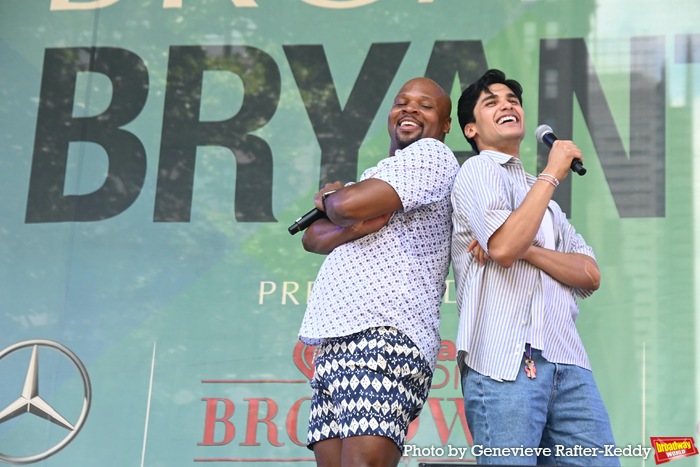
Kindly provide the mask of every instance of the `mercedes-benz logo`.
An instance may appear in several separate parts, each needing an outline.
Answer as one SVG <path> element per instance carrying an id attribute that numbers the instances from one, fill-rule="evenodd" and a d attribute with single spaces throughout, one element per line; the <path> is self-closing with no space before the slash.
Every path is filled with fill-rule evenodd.
<path id="1" fill-rule="evenodd" d="M 27 456 L 15 456 L 0 452 L 0 461 L 12 464 L 28 464 L 40 461 L 58 452 L 71 442 L 79 432 L 87 418 L 91 402 L 91 386 L 88 374 L 84 365 L 73 352 L 61 344 L 48 340 L 28 340 L 10 346 L 0 351 L 0 361 L 14 352 L 27 348 L 31 348 L 31 354 L 25 379 L 19 397 L 4 408 L 0 408 L 0 424 L 5 424 L 8 420 L 27 414 L 39 417 L 60 427 L 68 432 L 58 443 L 40 453 Z M 77 370 L 82 381 L 83 390 L 82 401 L 82 408 L 76 421 L 72 423 L 61 415 L 58 410 L 40 396 L 39 385 L 39 352 L 41 348 L 43 356 L 47 350 L 57 352 L 63 357 L 68 358 Z M 12 387 L 6 380 L 6 375 L 1 374 L 0 384 L 5 388 Z"/>

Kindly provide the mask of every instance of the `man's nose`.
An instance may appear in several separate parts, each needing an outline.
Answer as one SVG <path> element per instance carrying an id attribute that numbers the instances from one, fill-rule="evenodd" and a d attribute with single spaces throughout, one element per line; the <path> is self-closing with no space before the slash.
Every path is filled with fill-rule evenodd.
<path id="1" fill-rule="evenodd" d="M 408 102 L 404 108 L 404 110 L 408 113 L 415 113 L 418 109 L 418 105 L 415 103 L 414 103 Z"/>

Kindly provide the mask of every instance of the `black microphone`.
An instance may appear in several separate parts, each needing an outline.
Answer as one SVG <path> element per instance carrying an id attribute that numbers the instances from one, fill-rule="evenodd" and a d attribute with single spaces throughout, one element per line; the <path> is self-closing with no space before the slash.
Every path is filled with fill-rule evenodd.
<path id="1" fill-rule="evenodd" d="M 314 208 L 296 220 L 288 229 L 289 233 L 293 235 L 309 227 L 313 223 L 318 220 L 323 219 L 328 217 L 325 212 L 318 209 L 319 208 Z"/>
<path id="2" fill-rule="evenodd" d="M 538 142 L 546 144 L 550 149 L 555 141 L 559 139 L 557 137 L 553 132 L 552 128 L 547 125 L 543 124 L 537 127 L 535 134 Z M 582 176 L 587 172 L 587 170 L 579 159 L 574 159 L 571 164 L 571 170 Z"/>

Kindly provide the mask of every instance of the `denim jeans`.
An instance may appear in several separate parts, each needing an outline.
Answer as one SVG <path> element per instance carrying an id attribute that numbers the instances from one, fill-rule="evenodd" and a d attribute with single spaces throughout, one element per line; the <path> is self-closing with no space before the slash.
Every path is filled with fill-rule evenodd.
<path id="1" fill-rule="evenodd" d="M 472 451 L 480 464 L 516 465 L 619 466 L 619 459 L 605 450 L 605 446 L 615 446 L 608 415 L 591 372 L 576 366 L 550 363 L 543 358 L 540 351 L 533 349 L 531 355 L 537 370 L 535 379 L 529 379 L 523 370 L 519 371 L 516 381 L 496 381 L 471 369 L 462 368 L 462 383 L 467 421 L 473 437 Z M 484 448 L 522 448 L 542 448 L 528 452 L 498 451 L 485 452 Z"/>

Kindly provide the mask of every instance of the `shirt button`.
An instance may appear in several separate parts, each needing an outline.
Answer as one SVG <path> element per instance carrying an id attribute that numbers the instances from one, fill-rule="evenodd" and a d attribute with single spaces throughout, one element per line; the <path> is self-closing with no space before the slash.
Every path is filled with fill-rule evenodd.
<path id="1" fill-rule="evenodd" d="M 522 324 L 525 325 L 527 324 L 527 321 L 526 320 L 522 320 Z"/>
<path id="2" fill-rule="evenodd" d="M 528 295 L 531 296 L 532 295 L 532 291 L 530 291 L 532 290 L 528 291 Z"/>

